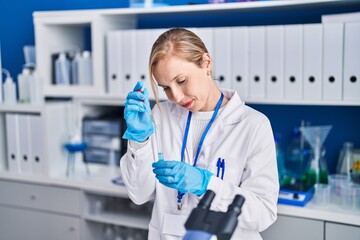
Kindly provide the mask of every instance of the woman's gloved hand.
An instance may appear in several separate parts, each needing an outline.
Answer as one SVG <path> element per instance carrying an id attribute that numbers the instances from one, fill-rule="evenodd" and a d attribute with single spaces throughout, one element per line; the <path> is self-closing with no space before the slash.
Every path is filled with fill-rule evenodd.
<path id="1" fill-rule="evenodd" d="M 156 174 L 156 178 L 160 181 L 159 182 L 168 187 L 176 189 L 182 193 L 193 193 L 198 195 L 202 195 L 206 192 L 212 173 L 205 169 L 198 168 L 184 162 L 180 161 L 167 161 L 161 160 L 152 164 L 153 168 L 153 172 Z"/>
<path id="2" fill-rule="evenodd" d="M 144 142 L 154 131 L 154 127 L 149 114 L 150 109 L 150 105 L 148 96 L 148 92 L 146 88 L 142 91 L 141 91 L 143 87 L 144 81 L 139 81 L 134 88 L 134 90 L 130 92 L 127 96 L 125 104 L 124 116 L 127 126 L 127 128 L 123 136 L 124 139 L 132 140 L 138 142 Z"/>

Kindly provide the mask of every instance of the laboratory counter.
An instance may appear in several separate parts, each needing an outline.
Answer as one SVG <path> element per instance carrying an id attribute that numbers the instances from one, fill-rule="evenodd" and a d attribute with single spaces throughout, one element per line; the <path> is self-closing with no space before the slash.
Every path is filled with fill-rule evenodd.
<path id="1" fill-rule="evenodd" d="M 36 184 L 77 189 L 87 192 L 119 197 L 128 198 L 125 186 L 113 184 L 110 179 L 104 178 L 87 176 L 86 174 L 69 179 L 64 176 L 56 178 L 20 175 L 6 172 L 0 172 L 0 180 L 23 182 L 23 183 Z M 360 213 L 342 209 L 339 205 L 332 204 L 322 207 L 316 206 L 311 200 L 305 207 L 301 207 L 281 204 L 278 204 L 278 214 L 280 215 L 303 218 L 352 225 L 360 227 Z"/>

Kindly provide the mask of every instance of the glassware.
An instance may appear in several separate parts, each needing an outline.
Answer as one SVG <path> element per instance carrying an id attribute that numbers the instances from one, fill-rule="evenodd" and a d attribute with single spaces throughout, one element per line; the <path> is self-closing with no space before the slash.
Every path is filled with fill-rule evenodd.
<path id="1" fill-rule="evenodd" d="M 348 183 L 350 184 L 346 184 L 343 186 L 344 188 L 342 192 L 342 206 L 345 210 L 346 209 L 353 211 L 360 211 L 360 184 Z"/>
<path id="2" fill-rule="evenodd" d="M 352 166 L 353 162 L 352 154 L 353 150 L 353 143 L 349 142 L 345 142 L 341 151 L 340 156 L 337 167 L 337 172 L 342 174 L 346 174 L 348 178 L 349 180 L 350 178 L 350 170 Z"/>
<path id="3" fill-rule="evenodd" d="M 315 191 L 314 198 L 313 200 L 314 204 L 318 205 L 319 206 L 325 206 L 329 204 L 330 203 L 331 193 L 331 186 L 327 184 L 317 183 L 314 185 Z"/>
<path id="4" fill-rule="evenodd" d="M 348 184 L 348 179 L 346 175 L 344 174 L 331 174 L 333 175 L 329 175 L 329 184 L 331 187 L 331 202 L 337 204 L 341 204 L 342 193 L 343 187 L 346 184 Z"/>
<path id="5" fill-rule="evenodd" d="M 307 175 L 307 184 L 310 186 L 316 183 L 327 183 L 328 170 L 327 170 L 325 162 L 320 164 L 320 161 L 323 160 L 324 161 L 322 152 L 320 151 L 324 148 L 322 146 L 330 131 L 333 126 L 309 126 L 305 127 L 300 127 L 300 130 L 305 138 L 313 149 L 314 155 L 311 161 L 309 171 Z"/>

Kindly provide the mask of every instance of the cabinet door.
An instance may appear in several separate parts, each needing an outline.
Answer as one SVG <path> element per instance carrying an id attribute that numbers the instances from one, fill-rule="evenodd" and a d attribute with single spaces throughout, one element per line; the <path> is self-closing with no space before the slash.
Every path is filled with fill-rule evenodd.
<path id="1" fill-rule="evenodd" d="M 289 240 L 287 239 L 296 240 L 320 240 L 324 239 L 324 222 L 320 221 L 305 219 L 294 217 L 282 216 L 278 216 L 276 222 L 261 234 L 264 240 Z"/>
<path id="2" fill-rule="evenodd" d="M 360 227 L 353 226 L 341 224 L 329 223 L 325 223 L 325 240 L 340 240 L 338 239 L 345 240 L 351 240 L 360 239 Z"/>
<path id="3" fill-rule="evenodd" d="M 75 218 L 44 213 L 28 210 L 9 208 L 0 205 L 0 227 L 1 239 L 21 240 L 25 239 L 36 240 L 76 240 L 80 240 L 80 219 Z"/>

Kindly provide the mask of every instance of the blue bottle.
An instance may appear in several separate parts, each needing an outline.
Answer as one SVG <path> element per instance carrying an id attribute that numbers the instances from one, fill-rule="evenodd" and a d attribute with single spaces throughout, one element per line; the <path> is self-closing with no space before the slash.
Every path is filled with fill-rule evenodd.
<path id="1" fill-rule="evenodd" d="M 285 177 L 286 177 L 285 160 L 284 155 L 284 151 L 282 147 L 281 140 L 281 134 L 277 133 L 274 137 L 275 141 L 276 153 L 277 163 L 278 171 L 278 175 L 280 186 L 282 185 Z"/>

